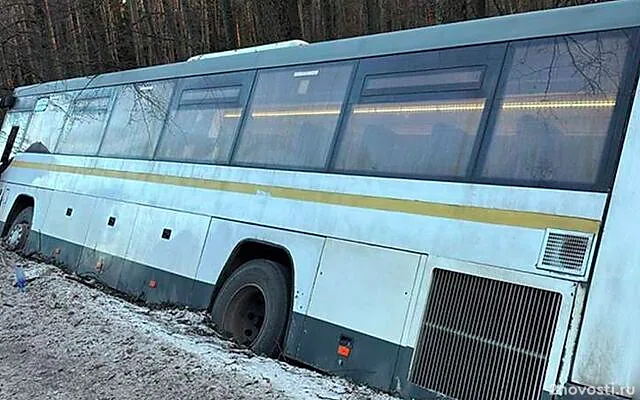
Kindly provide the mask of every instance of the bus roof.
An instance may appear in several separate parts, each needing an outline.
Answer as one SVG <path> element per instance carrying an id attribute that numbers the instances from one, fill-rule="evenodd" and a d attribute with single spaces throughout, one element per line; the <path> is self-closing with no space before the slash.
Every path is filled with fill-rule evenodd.
<path id="1" fill-rule="evenodd" d="M 199 60 L 135 69 L 61 81 L 50 82 L 17 88 L 14 93 L 19 97 L 71 90 L 75 90 L 197 75 L 320 62 L 334 60 L 341 60 L 464 46 L 550 36 L 625 28 L 640 26 L 640 0 L 619 0 L 609 2 L 481 19 L 394 32 L 315 43 L 307 46 L 283 47 L 265 51 L 238 53 L 223 57 L 203 58 Z"/>

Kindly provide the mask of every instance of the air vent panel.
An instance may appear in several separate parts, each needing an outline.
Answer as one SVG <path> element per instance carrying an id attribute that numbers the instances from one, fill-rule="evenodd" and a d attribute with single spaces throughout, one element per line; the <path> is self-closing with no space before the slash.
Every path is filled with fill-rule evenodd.
<path id="1" fill-rule="evenodd" d="M 593 235 L 579 232 L 573 232 L 553 230 L 549 229 L 546 232 L 544 241 L 538 264 L 538 268 L 552 270 L 577 275 L 584 275 L 589 264 L 593 240 Z"/>
<path id="2" fill-rule="evenodd" d="M 436 268 L 433 273 L 429 295 L 420 335 L 415 352 L 409 380 L 417 386 L 460 400 L 493 399 L 539 399 L 542 391 L 562 299 L 561 294 L 541 289 Z"/>

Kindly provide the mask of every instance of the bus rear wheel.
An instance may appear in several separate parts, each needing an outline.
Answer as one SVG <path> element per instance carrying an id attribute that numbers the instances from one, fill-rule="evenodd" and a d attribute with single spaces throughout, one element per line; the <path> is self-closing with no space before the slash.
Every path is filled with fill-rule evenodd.
<path id="1" fill-rule="evenodd" d="M 33 207 L 25 207 L 13 220 L 4 239 L 5 247 L 11 251 L 16 251 L 24 249 L 30 232 L 33 214 Z"/>
<path id="2" fill-rule="evenodd" d="M 241 266 L 225 281 L 214 302 L 212 309 L 212 319 L 220 333 L 241 345 L 249 347 L 257 353 L 275 357 L 279 355 L 288 319 L 289 293 L 286 270 L 281 264 L 268 260 L 260 259 L 249 261 Z"/>

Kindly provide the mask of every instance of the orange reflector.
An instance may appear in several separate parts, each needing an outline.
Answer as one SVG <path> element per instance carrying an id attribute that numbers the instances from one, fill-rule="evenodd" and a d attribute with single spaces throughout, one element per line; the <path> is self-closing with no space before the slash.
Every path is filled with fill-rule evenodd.
<path id="1" fill-rule="evenodd" d="M 154 280 L 150 280 L 149 283 L 149 287 L 153 289 L 155 289 L 157 286 L 157 282 Z"/>
<path id="2" fill-rule="evenodd" d="M 351 350 L 349 347 L 343 345 L 339 345 L 337 350 L 337 354 L 343 357 L 349 357 Z"/>

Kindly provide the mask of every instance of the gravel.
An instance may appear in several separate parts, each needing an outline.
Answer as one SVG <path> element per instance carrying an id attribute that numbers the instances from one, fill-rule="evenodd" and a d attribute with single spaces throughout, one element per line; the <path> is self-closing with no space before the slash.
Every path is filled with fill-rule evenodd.
<path id="1" fill-rule="evenodd" d="M 12 253 L 0 250 L 0 399 L 65 399 L 257 399 L 355 399 L 389 400 L 393 398 L 339 378 L 326 376 L 279 361 L 258 356 L 219 338 L 207 323 L 207 315 L 182 309 L 152 309 L 131 303 L 85 283 L 51 265 L 25 260 Z M 16 263 L 24 264 L 29 282 L 25 292 L 21 292 L 14 286 L 15 278 L 13 267 Z"/>

